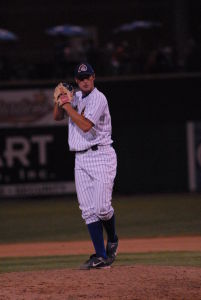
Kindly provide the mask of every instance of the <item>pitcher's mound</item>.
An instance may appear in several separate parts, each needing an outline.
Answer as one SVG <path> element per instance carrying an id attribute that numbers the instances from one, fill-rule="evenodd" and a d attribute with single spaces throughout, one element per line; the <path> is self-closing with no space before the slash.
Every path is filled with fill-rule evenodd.
<path id="1" fill-rule="evenodd" d="M 68 269 L 34 272 L 9 273 L 1 275 L 0 286 L 0 299 L 12 300 L 15 299 L 32 299 L 43 300 L 50 299 L 55 300 L 96 299 L 107 300 L 105 299 L 120 300 L 124 299 L 140 300 L 147 299 L 151 300 L 184 299 L 188 300 L 191 299 L 196 300 L 201 299 L 201 287 L 200 283 L 201 273 L 201 268 L 168 267 L 156 266 L 145 266 L 138 265 L 134 266 L 114 266 L 110 269 L 102 270 L 96 270 L 84 271 Z"/>

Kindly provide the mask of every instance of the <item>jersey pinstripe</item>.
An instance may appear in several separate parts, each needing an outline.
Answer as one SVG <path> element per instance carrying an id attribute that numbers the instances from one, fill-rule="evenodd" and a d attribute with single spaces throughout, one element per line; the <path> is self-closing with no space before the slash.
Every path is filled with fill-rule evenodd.
<path id="1" fill-rule="evenodd" d="M 91 121 L 94 125 L 89 132 L 83 132 L 69 117 L 69 130 L 68 139 L 69 147 L 71 151 L 79 151 L 87 149 L 94 145 L 107 145 L 112 144 L 111 133 L 112 129 L 111 124 L 111 119 L 108 105 L 107 100 L 103 93 L 102 93 L 95 87 L 92 92 L 87 96 L 82 99 L 82 92 L 76 92 L 72 104 L 79 114 L 84 114 L 85 117 Z"/>

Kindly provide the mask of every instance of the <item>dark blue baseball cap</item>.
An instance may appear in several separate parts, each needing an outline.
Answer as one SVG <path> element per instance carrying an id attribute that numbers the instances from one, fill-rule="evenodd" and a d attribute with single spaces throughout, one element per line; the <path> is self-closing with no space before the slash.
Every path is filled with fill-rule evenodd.
<path id="1" fill-rule="evenodd" d="M 89 76 L 94 74 L 95 73 L 92 67 L 89 63 L 80 63 L 80 64 L 76 66 L 74 73 L 75 78 L 81 78 L 81 79 Z"/>

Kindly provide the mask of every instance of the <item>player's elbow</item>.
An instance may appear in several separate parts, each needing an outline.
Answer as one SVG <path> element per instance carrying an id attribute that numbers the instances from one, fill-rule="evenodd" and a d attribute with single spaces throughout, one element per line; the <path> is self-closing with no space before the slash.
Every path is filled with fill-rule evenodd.
<path id="1" fill-rule="evenodd" d="M 59 121 L 64 119 L 64 114 L 63 110 L 60 109 L 60 111 L 56 105 L 55 105 L 53 113 L 53 117 L 55 121 Z"/>
<path id="2" fill-rule="evenodd" d="M 63 116 L 55 115 L 54 114 L 54 119 L 55 121 L 59 121 L 63 120 Z"/>

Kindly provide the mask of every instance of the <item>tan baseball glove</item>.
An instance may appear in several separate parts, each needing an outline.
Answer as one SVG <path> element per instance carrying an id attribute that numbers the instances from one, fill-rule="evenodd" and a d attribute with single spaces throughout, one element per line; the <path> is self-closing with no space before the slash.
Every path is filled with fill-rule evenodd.
<path id="1" fill-rule="evenodd" d="M 54 91 L 54 103 L 55 103 L 60 107 L 61 107 L 66 103 L 71 103 L 71 102 L 73 98 L 74 93 L 74 89 L 73 89 L 72 85 L 64 83 L 59 83 L 56 87 Z"/>

